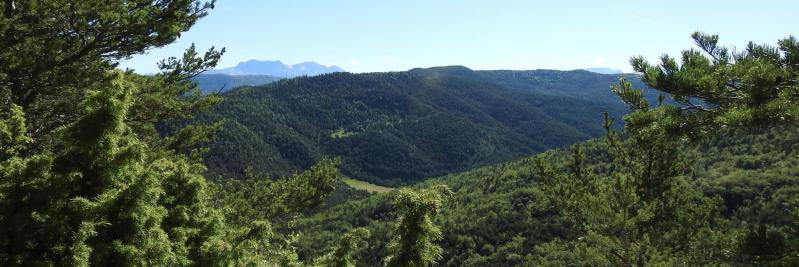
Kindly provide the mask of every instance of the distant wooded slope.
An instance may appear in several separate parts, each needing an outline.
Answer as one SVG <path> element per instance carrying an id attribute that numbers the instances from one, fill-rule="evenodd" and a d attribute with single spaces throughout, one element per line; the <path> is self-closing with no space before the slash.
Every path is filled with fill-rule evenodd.
<path id="1" fill-rule="evenodd" d="M 465 170 L 479 166 L 511 160 L 598 136 L 603 133 L 601 122 L 602 111 L 619 118 L 627 109 L 607 88 L 618 80 L 619 75 L 604 75 L 583 71 L 473 71 L 464 67 L 452 66 L 399 72 L 358 74 L 338 73 L 282 80 L 261 87 L 245 87 L 224 94 L 225 101 L 201 117 L 208 121 L 225 120 L 225 125 L 205 158 L 211 173 L 223 176 L 240 177 L 248 170 L 280 176 L 305 168 L 324 157 L 341 157 L 343 161 L 342 172 L 351 177 L 380 185 L 393 186 L 405 184 L 429 177 Z"/>

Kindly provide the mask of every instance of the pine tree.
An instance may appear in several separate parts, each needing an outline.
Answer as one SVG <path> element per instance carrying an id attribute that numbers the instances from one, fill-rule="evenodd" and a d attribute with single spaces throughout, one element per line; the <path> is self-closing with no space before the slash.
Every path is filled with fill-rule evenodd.
<path id="1" fill-rule="evenodd" d="M 160 73 L 148 76 L 117 70 L 115 61 L 170 43 L 213 8 L 213 2 L 189 1 L 118 1 L 97 2 L 55 1 L 5 1 L 0 4 L 0 29 L 3 36 L 0 40 L 0 120 L 0 225 L 0 266 L 25 266 L 175 266 L 286 265 L 297 261 L 289 241 L 273 232 L 267 217 L 245 224 L 230 224 L 230 212 L 210 198 L 217 188 L 208 184 L 204 177 L 205 167 L 199 163 L 203 143 L 209 142 L 217 125 L 185 125 L 166 134 L 155 126 L 166 121 L 183 119 L 220 101 L 217 95 L 203 96 L 189 79 L 214 66 L 224 51 L 210 50 L 200 56 L 192 45 L 181 58 L 170 58 L 159 63 Z M 289 208 L 265 207 L 277 218 L 315 204 L 333 189 L 338 177 L 328 163 L 324 168 L 295 183 L 278 183 L 282 193 L 264 201 Z"/>
<path id="2" fill-rule="evenodd" d="M 718 44 L 719 36 L 696 32 L 692 36 L 700 50 L 692 49 L 683 51 L 681 65 L 672 57 L 664 55 L 659 65 L 652 65 L 642 57 L 635 57 L 630 60 L 635 71 L 642 73 L 641 78 L 646 85 L 667 94 L 681 105 L 677 106 L 664 105 L 657 107 L 650 107 L 643 99 L 641 91 L 633 89 L 629 83 L 623 80 L 612 89 L 633 109 L 633 113 L 625 117 L 625 126 L 633 130 L 644 130 L 649 127 L 661 127 L 667 130 L 670 134 L 691 137 L 701 137 L 722 129 L 750 127 L 767 127 L 795 123 L 799 118 L 799 41 L 792 36 L 778 41 L 778 46 L 750 42 L 742 51 L 738 52 Z M 661 117 L 668 124 L 656 126 Z"/>
<path id="3" fill-rule="evenodd" d="M 366 228 L 356 228 L 343 235 L 332 251 L 316 260 L 314 262 L 313 266 L 328 267 L 352 267 L 356 265 L 352 258 L 353 254 L 358 250 L 358 242 L 369 237 L 370 233 Z"/>
<path id="4" fill-rule="evenodd" d="M 441 238 L 441 230 L 435 225 L 433 221 L 442 208 L 444 198 L 450 195 L 451 191 L 445 185 L 434 185 L 417 191 L 406 188 L 401 189 L 395 199 L 393 205 L 400 215 L 395 224 L 393 233 L 394 237 L 389 245 L 390 254 L 385 260 L 385 266 L 427 266 L 432 265 L 441 257 L 442 249 L 434 243 Z"/>
<path id="5" fill-rule="evenodd" d="M 8 255 L 2 260 L 10 265 L 23 264 L 89 265 L 89 263 L 106 264 L 144 265 L 148 264 L 161 265 L 172 262 L 174 257 L 168 244 L 169 237 L 159 226 L 167 210 L 156 205 L 161 191 L 152 174 L 148 173 L 143 162 L 145 145 L 138 141 L 123 121 L 131 102 L 130 98 L 135 86 L 124 78 L 124 73 L 112 72 L 110 82 L 99 90 L 87 90 L 85 117 L 57 131 L 60 150 L 28 157 L 18 154 L 3 161 L 3 198 L 0 202 L 3 223 L 8 226 L 3 229 L 0 244 Z"/>
<path id="6" fill-rule="evenodd" d="M 799 120 L 799 51 L 799 40 L 792 36 L 779 40 L 777 45 L 748 43 L 740 52 L 718 44 L 719 36 L 697 32 L 691 35 L 699 49 L 683 50 L 680 64 L 672 57 L 664 55 L 658 65 L 651 64 L 641 57 L 631 58 L 633 69 L 642 74 L 642 79 L 646 85 L 668 94 L 681 105 L 651 107 L 643 98 L 640 90 L 633 89 L 629 82 L 622 80 L 613 89 L 631 108 L 633 112 L 625 117 L 625 128 L 630 132 L 639 133 L 664 132 L 668 138 L 678 139 L 683 137 L 683 143 L 700 140 L 714 133 L 735 129 L 768 128 L 795 125 Z M 799 261 L 795 252 L 799 247 L 799 236 L 794 225 L 776 226 L 763 222 L 752 222 L 737 243 L 736 253 L 730 260 L 759 264 L 770 262 L 790 264 Z M 767 243 L 769 248 L 763 249 Z"/>
<path id="7" fill-rule="evenodd" d="M 559 172 L 553 169 L 540 158 L 536 161 L 537 171 L 544 189 L 552 196 L 561 211 L 576 227 L 580 247 L 588 251 L 583 253 L 602 255 L 603 260 L 592 264 L 622 266 L 648 266 L 654 264 L 675 264 L 679 262 L 695 264 L 706 264 L 713 259 L 712 254 L 696 255 L 702 240 L 715 237 L 712 233 L 716 230 L 714 218 L 718 217 L 720 199 L 705 197 L 686 181 L 687 163 L 679 152 L 679 139 L 667 138 L 664 131 L 648 132 L 646 137 L 641 133 L 630 133 L 627 139 L 611 128 L 612 120 L 605 114 L 607 133 L 604 146 L 612 163 L 601 170 L 587 168 L 581 146 L 575 144 L 567 172 Z M 710 253 L 721 253 L 720 249 L 713 249 Z"/>
<path id="8" fill-rule="evenodd" d="M 631 59 L 634 70 L 642 73 L 642 79 L 647 85 L 671 96 L 679 106 L 662 105 L 665 96 L 661 96 L 659 105 L 652 105 L 644 99 L 642 90 L 633 89 L 630 83 L 622 79 L 613 89 L 633 111 L 625 117 L 624 134 L 614 133 L 607 124 L 606 148 L 613 163 L 607 168 L 607 178 L 596 170 L 585 170 L 581 150 L 576 147 L 569 174 L 559 174 L 540 160 L 538 169 L 545 186 L 559 205 L 585 235 L 582 239 L 586 247 L 599 251 L 612 265 L 639 266 L 661 262 L 696 260 L 695 264 L 731 260 L 726 251 L 735 249 L 730 241 L 735 235 L 719 235 L 719 231 L 735 232 L 719 228 L 718 199 L 706 197 L 685 182 L 687 165 L 679 150 L 681 146 L 724 129 L 764 127 L 794 123 L 799 119 L 799 85 L 799 43 L 793 36 L 779 41 L 779 47 L 749 43 L 744 51 L 736 52 L 718 45 L 718 36 L 694 33 L 693 38 L 701 51 L 692 49 L 683 52 L 681 65 L 673 57 L 663 56 L 659 65 L 652 65 L 641 57 Z M 775 232 L 763 227 L 755 227 L 750 230 L 738 251 L 745 254 L 746 244 L 770 244 L 769 256 L 788 256 L 787 251 L 794 251 Z"/>

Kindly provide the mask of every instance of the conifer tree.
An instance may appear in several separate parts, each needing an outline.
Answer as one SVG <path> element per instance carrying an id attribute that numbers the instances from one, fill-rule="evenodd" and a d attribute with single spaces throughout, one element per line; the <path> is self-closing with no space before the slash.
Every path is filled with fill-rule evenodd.
<path id="1" fill-rule="evenodd" d="M 29 0 L 0 2 L 0 82 L 0 225 L 0 266 L 226 266 L 237 265 L 266 266 L 298 264 L 289 240 L 272 232 L 269 218 L 254 218 L 246 224 L 231 224 L 227 205 L 220 205 L 210 198 L 217 188 L 209 185 L 203 176 L 206 168 L 199 162 L 203 144 L 209 141 L 218 125 L 187 125 L 165 133 L 156 128 L 160 123 L 187 118 L 221 100 L 217 95 L 203 96 L 189 79 L 216 64 L 223 52 L 212 49 L 201 55 L 191 46 L 182 57 L 166 59 L 159 64 L 161 73 L 145 76 L 115 69 L 116 61 L 172 42 L 212 8 L 213 2 L 193 1 L 45 1 Z M 316 204 L 332 190 L 337 180 L 334 164 L 325 164 L 303 178 L 280 183 L 279 194 L 264 196 L 266 215 L 282 218 Z"/>
<path id="2" fill-rule="evenodd" d="M 574 223 L 579 234 L 580 245 L 591 254 L 600 254 L 604 260 L 593 264 L 620 266 L 647 266 L 655 264 L 675 264 L 679 262 L 694 264 L 708 264 L 714 255 L 695 255 L 704 239 L 713 238 L 720 199 L 706 197 L 687 182 L 685 176 L 687 168 L 686 160 L 679 153 L 679 139 L 666 138 L 664 131 L 629 134 L 626 140 L 611 127 L 612 120 L 605 114 L 607 134 L 604 140 L 611 164 L 605 170 L 587 169 L 581 145 L 574 145 L 567 172 L 561 173 L 555 171 L 540 158 L 536 161 L 537 171 L 544 189 L 552 196 L 562 213 Z M 713 249 L 709 253 L 721 253 L 719 249 Z"/>
<path id="3" fill-rule="evenodd" d="M 725 128 L 763 127 L 796 123 L 799 119 L 799 46 L 799 40 L 791 36 L 778 41 L 778 45 L 758 44 L 751 42 L 739 52 L 718 44 L 719 36 L 696 32 L 692 36 L 700 50 L 690 49 L 682 52 L 681 63 L 665 54 L 658 65 L 651 64 L 642 57 L 635 57 L 630 60 L 634 70 L 641 73 L 643 82 L 650 87 L 666 93 L 681 105 L 677 106 L 663 105 L 651 108 L 643 99 L 641 91 L 633 89 L 629 83 L 623 80 L 612 89 L 632 108 L 633 113 L 625 117 L 625 126 L 633 130 L 645 130 L 652 127 L 662 127 L 670 134 L 697 138 Z M 656 125 L 657 122 L 667 123 L 664 125 Z"/>
<path id="4" fill-rule="evenodd" d="M 643 98 L 641 90 L 633 89 L 629 82 L 622 80 L 613 89 L 631 108 L 633 112 L 625 117 L 625 128 L 630 132 L 638 133 L 665 132 L 665 138 L 682 139 L 684 143 L 701 139 L 714 133 L 737 129 L 768 128 L 784 126 L 795 127 L 799 119 L 799 40 L 792 36 L 779 40 L 776 46 L 750 42 L 740 51 L 719 45 L 719 36 L 695 32 L 692 36 L 698 48 L 683 51 L 680 63 L 672 57 L 664 55 L 659 64 L 653 65 L 640 56 L 632 58 L 631 63 L 635 71 L 640 72 L 645 84 L 669 95 L 681 105 L 677 106 L 662 105 L 657 107 L 650 106 Z M 737 242 L 736 253 L 729 260 L 758 264 L 769 262 L 788 264 L 799 262 L 796 252 L 799 248 L 799 236 L 794 225 L 775 226 L 764 222 L 751 222 L 747 230 Z"/>
<path id="5" fill-rule="evenodd" d="M 580 148 L 576 148 L 569 175 L 559 175 L 542 162 L 538 163 L 542 181 L 562 208 L 586 235 L 583 240 L 588 247 L 600 251 L 611 264 L 627 266 L 694 259 L 701 263 L 731 260 L 729 253 L 721 252 L 737 249 L 730 246 L 735 235 L 719 235 L 717 199 L 709 198 L 686 185 L 684 175 L 688 168 L 678 149 L 683 145 L 723 129 L 765 127 L 795 123 L 799 117 L 799 88 L 796 83 L 799 76 L 799 43 L 793 36 L 780 40 L 778 47 L 749 43 L 741 53 L 718 45 L 718 36 L 698 33 L 691 35 L 700 49 L 683 51 L 681 65 L 673 57 L 663 56 L 659 65 L 652 65 L 641 57 L 631 59 L 634 70 L 642 73 L 642 79 L 647 85 L 671 96 L 679 106 L 662 105 L 664 96 L 656 106 L 644 99 L 642 90 L 633 89 L 630 83 L 622 79 L 613 89 L 633 111 L 625 117 L 624 135 L 617 134 L 606 125 L 609 134 L 605 139 L 612 161 L 605 179 L 597 170 L 585 170 Z M 737 252 L 745 254 L 749 244 L 773 244 L 768 256 L 787 255 L 793 250 L 782 242 L 760 242 L 764 240 L 784 240 L 766 227 L 753 227 L 740 244 Z M 693 257 L 689 252 L 703 252 Z"/>
<path id="6" fill-rule="evenodd" d="M 167 233 L 160 227 L 167 210 L 157 203 L 162 192 L 157 175 L 146 168 L 145 144 L 137 140 L 123 120 L 131 104 L 131 94 L 137 87 L 125 78 L 125 74 L 117 71 L 109 73 L 108 83 L 101 87 L 87 89 L 84 115 L 79 120 L 56 131 L 59 150 L 37 154 L 29 157 L 19 153 L 3 160 L 1 212 L 0 219 L 5 224 L 0 241 L 4 252 L 3 262 L 10 265 L 45 264 L 68 265 L 108 264 L 133 265 L 163 265 L 175 262 L 176 256 L 172 250 Z M 6 150 L 6 154 L 13 154 L 14 150 Z"/>
<path id="7" fill-rule="evenodd" d="M 393 233 L 394 237 L 389 245 L 390 254 L 385 260 L 385 266 L 427 266 L 432 265 L 441 257 L 442 249 L 434 243 L 441 238 L 441 230 L 435 225 L 433 221 L 440 211 L 445 197 L 450 196 L 451 192 L 445 185 L 435 185 L 416 190 L 405 188 L 400 190 L 394 201 L 393 206 L 400 215 L 395 224 Z"/>
<path id="8" fill-rule="evenodd" d="M 356 265 L 352 257 L 354 253 L 358 250 L 358 242 L 369 237 L 370 233 L 366 228 L 356 228 L 343 235 L 332 251 L 316 260 L 313 265 L 323 267 L 351 267 Z"/>

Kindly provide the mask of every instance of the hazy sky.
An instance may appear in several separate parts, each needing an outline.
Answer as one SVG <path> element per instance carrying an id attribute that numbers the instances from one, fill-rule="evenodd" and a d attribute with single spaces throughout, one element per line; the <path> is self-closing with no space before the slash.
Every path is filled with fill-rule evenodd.
<path id="1" fill-rule="evenodd" d="M 632 55 L 642 55 L 654 61 L 663 53 L 674 54 L 693 45 L 689 35 L 697 30 L 721 35 L 721 43 L 742 47 L 750 40 L 760 43 L 776 43 L 777 39 L 791 35 L 799 37 L 799 0 L 771 1 L 611 1 L 506 1 L 494 0 L 472 1 L 406 0 L 402 1 L 376 0 L 351 1 L 321 0 L 316 1 L 296 0 L 218 0 L 215 8 L 175 43 L 123 62 L 122 66 L 144 73 L 155 71 L 156 61 L 171 56 L 178 56 L 193 42 L 201 51 L 214 46 L 228 49 L 218 67 L 228 67 L 249 59 L 280 60 L 289 64 L 312 61 L 327 65 L 337 65 L 351 72 L 389 71 L 443 65 L 463 65 L 473 69 L 576 69 L 590 67 L 605 67 L 630 71 L 628 60 Z"/>

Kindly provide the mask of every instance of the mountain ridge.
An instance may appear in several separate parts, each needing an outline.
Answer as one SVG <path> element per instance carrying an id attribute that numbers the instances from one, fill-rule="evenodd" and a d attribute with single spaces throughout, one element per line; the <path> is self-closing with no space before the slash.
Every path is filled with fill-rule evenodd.
<path id="1" fill-rule="evenodd" d="M 203 115 L 203 120 L 214 121 L 224 120 L 225 124 L 217 142 L 212 144 L 205 162 L 213 174 L 240 178 L 248 171 L 269 173 L 275 176 L 282 176 L 307 167 L 324 157 L 343 157 L 343 174 L 354 178 L 386 186 L 404 185 L 425 178 L 515 159 L 601 135 L 604 131 L 601 121 L 603 111 L 618 119 L 628 110 L 607 88 L 622 76 L 596 74 L 585 71 L 475 71 L 459 65 L 396 72 L 352 74 L 336 73 L 280 80 L 264 86 L 238 88 L 225 93 L 225 100 L 211 112 Z"/>
<path id="2" fill-rule="evenodd" d="M 241 62 L 235 66 L 227 68 L 215 69 L 207 71 L 206 74 L 224 74 L 237 76 L 238 75 L 266 75 L 284 78 L 291 78 L 301 76 L 313 76 L 328 73 L 346 71 L 340 67 L 333 65 L 324 65 L 311 61 L 294 64 L 286 64 L 279 60 L 265 61 L 252 59 L 247 61 Z"/>
<path id="3" fill-rule="evenodd" d="M 267 75 L 232 75 L 217 73 L 203 73 L 191 78 L 192 81 L 196 83 L 198 87 L 203 94 L 216 93 L 220 93 L 234 89 L 241 86 L 258 86 L 267 84 L 285 78 Z"/>

